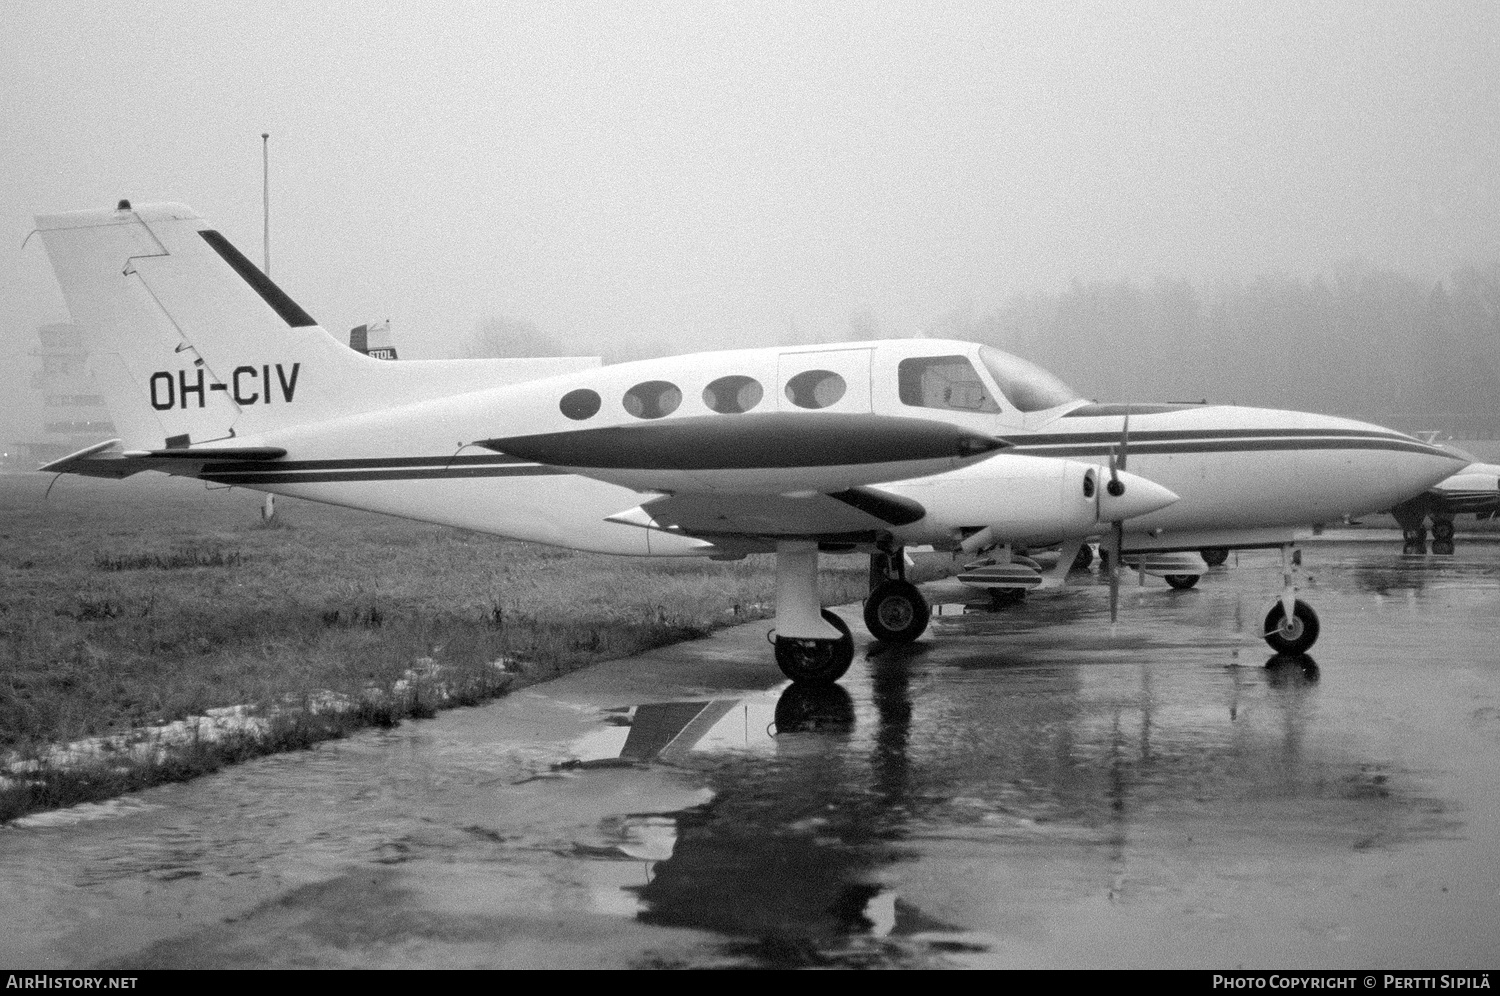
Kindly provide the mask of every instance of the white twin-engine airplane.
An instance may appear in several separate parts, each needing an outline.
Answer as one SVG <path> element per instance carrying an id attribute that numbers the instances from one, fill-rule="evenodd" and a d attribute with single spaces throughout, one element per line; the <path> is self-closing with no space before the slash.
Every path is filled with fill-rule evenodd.
<path id="1" fill-rule="evenodd" d="M 816 578 L 819 551 L 870 552 L 872 587 L 864 618 L 877 639 L 908 643 L 926 630 L 930 607 L 904 575 L 905 547 L 926 545 L 975 552 L 1062 543 L 1056 582 L 1087 538 L 1101 536 L 1115 555 L 1179 575 L 1205 569 L 1192 551 L 1214 547 L 1281 547 L 1286 559 L 1295 527 L 1391 507 L 1454 473 L 1465 461 L 1403 434 L 1365 423 L 1293 412 L 1217 406 L 1093 405 L 1041 369 L 995 349 L 965 342 L 917 339 L 713 352 L 605 366 L 593 358 L 386 362 L 359 354 L 333 338 L 241 253 L 186 206 L 121 202 L 117 208 L 38 217 L 37 225 L 120 435 L 45 466 L 42 470 L 118 478 L 151 470 L 585 550 L 627 555 L 737 557 L 754 552 L 776 553 L 775 657 L 795 682 L 835 682 L 853 661 L 853 638 L 844 622 L 820 608 Z M 1317 617 L 1298 599 L 1290 565 L 1284 589 L 1266 617 L 1266 639 L 1279 651 L 1302 652 L 1317 638 Z"/>

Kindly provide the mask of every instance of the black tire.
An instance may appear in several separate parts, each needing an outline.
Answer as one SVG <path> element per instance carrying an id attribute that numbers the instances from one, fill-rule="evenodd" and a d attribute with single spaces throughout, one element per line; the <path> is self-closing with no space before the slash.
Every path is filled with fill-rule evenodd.
<path id="1" fill-rule="evenodd" d="M 1450 541 L 1454 538 L 1455 527 L 1454 522 L 1450 520 L 1437 520 L 1432 523 L 1431 535 L 1435 541 Z M 1435 548 L 1433 552 L 1439 552 Z"/>
<path id="2" fill-rule="evenodd" d="M 864 603 L 864 621 L 869 631 L 877 640 L 897 644 L 911 643 L 922 635 L 930 622 L 930 606 L 917 587 L 907 581 L 889 580 L 877 586 Z"/>
<path id="3" fill-rule="evenodd" d="M 1310 656 L 1303 654 L 1296 655 L 1276 654 L 1266 661 L 1265 668 L 1272 687 L 1284 688 L 1317 683 L 1320 677 L 1320 670 L 1315 660 Z"/>
<path id="4" fill-rule="evenodd" d="M 1436 555 L 1452 555 L 1455 551 L 1455 543 L 1450 539 L 1434 539 L 1431 544 L 1431 552 Z"/>
<path id="5" fill-rule="evenodd" d="M 1282 633 L 1281 624 L 1285 614 L 1279 598 L 1266 616 L 1264 625 L 1265 639 L 1269 646 L 1278 654 L 1296 655 L 1303 654 L 1314 645 L 1321 629 L 1317 615 L 1308 604 L 1299 599 L 1295 601 L 1293 614 L 1294 620 L 1290 633 Z"/>
<path id="6" fill-rule="evenodd" d="M 1193 588 L 1199 581 L 1200 575 L 1194 574 L 1169 574 L 1163 577 L 1172 588 L 1180 590 L 1185 590 Z"/>
<path id="7" fill-rule="evenodd" d="M 1092 563 L 1094 558 L 1093 550 L 1089 544 L 1085 543 L 1080 546 L 1071 566 L 1069 571 L 1074 571 L 1087 570 Z"/>
<path id="8" fill-rule="evenodd" d="M 1200 555 L 1208 566 L 1220 566 L 1226 563 L 1229 555 L 1229 549 L 1222 547 L 1213 547 L 1200 550 Z"/>
<path id="9" fill-rule="evenodd" d="M 776 663 L 785 675 L 793 681 L 811 684 L 831 684 L 843 676 L 853 662 L 853 640 L 851 631 L 841 618 L 824 608 L 821 613 L 823 619 L 841 632 L 839 639 L 800 639 L 776 637 L 774 642 Z"/>
<path id="10" fill-rule="evenodd" d="M 849 693 L 838 684 L 814 684 L 798 682 L 791 685 L 779 697 L 774 713 L 776 734 L 807 733 L 847 733 L 855 728 L 856 718 L 854 703 Z"/>

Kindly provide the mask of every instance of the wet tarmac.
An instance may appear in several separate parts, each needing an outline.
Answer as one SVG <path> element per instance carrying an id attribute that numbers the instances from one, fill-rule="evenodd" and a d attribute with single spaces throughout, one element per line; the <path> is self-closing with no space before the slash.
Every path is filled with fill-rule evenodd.
<path id="1" fill-rule="evenodd" d="M 1500 952 L 1500 545 L 1462 544 L 1456 557 L 1401 557 L 1389 542 L 1318 542 L 1307 546 L 1305 595 L 1323 619 L 1313 658 L 1275 660 L 1256 633 L 1281 579 L 1275 554 L 1242 554 L 1186 592 L 1126 579 L 1119 623 L 1109 624 L 1107 589 L 1094 578 L 998 612 L 962 612 L 966 591 L 951 581 L 928 586 L 944 609 L 920 644 L 898 650 L 872 644 L 847 608 L 861 651 L 841 686 L 815 694 L 788 687 L 772 665 L 763 622 L 529 688 L 496 703 L 243 765 L 205 779 L 0 827 L 0 967 L 661 967 L 774 966 L 1495 968 Z"/>

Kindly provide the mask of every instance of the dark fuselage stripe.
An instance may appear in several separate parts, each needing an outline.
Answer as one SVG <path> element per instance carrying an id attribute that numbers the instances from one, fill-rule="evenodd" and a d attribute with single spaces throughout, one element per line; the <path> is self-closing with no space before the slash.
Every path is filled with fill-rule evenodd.
<path id="1" fill-rule="evenodd" d="M 450 455 L 407 457 L 384 457 L 305 460 L 279 460 L 272 463 L 256 462 L 256 466 L 274 472 L 406 468 L 507 467 L 534 465 L 532 461 L 525 461 L 509 456 L 488 453 L 480 455 Z M 242 462 L 220 460 L 206 464 L 205 471 L 210 472 L 229 469 L 237 471 L 247 469 Z"/>
<path id="2" fill-rule="evenodd" d="M 205 464 L 200 477 L 217 483 L 239 485 L 548 476 L 575 472 L 506 456 L 489 454 L 472 456 L 383 457 L 255 462 L 217 461 Z M 1132 433 L 1126 446 L 1130 455 L 1169 455 L 1200 453 L 1268 452 L 1298 450 L 1378 450 L 1446 456 L 1444 451 L 1409 438 L 1362 432 L 1320 437 L 1298 429 L 1272 437 L 1229 430 L 1196 433 Z M 1007 452 L 1025 455 L 1064 458 L 1107 457 L 1119 442 L 1118 435 L 1086 434 L 1013 435 L 1016 446 Z"/>
<path id="3" fill-rule="evenodd" d="M 532 477 L 564 475 L 571 472 L 562 469 L 532 465 L 519 466 L 443 468 L 292 472 L 241 470 L 204 470 L 199 476 L 205 480 L 228 485 L 252 486 L 267 484 L 293 484 L 382 481 L 407 481 L 498 477 Z"/>
<path id="4" fill-rule="evenodd" d="M 1127 443 L 1128 455 L 1167 455 L 1197 453 L 1222 453 L 1264 451 L 1328 450 L 1379 450 L 1443 456 L 1445 452 L 1418 442 L 1387 438 L 1341 439 L 1244 439 L 1205 441 L 1138 442 L 1133 436 Z M 1037 445 L 1029 442 L 1017 445 L 1011 452 L 1024 455 L 1058 457 L 1105 457 L 1119 444 L 1117 439 L 1111 444 L 1098 443 Z"/>
<path id="5" fill-rule="evenodd" d="M 1293 440 L 1313 438 L 1367 438 L 1413 443 L 1418 441 L 1402 434 L 1390 431 L 1324 428 L 1260 428 L 1256 429 L 1189 429 L 1167 430 L 1131 430 L 1128 435 L 1128 444 L 1132 446 L 1138 442 L 1190 441 L 1242 439 L 1280 439 Z M 1006 437 L 1019 445 L 1076 444 L 1098 442 L 1117 444 L 1122 436 L 1119 430 L 1109 431 L 1098 431 L 1059 433 L 1020 433 Z"/>

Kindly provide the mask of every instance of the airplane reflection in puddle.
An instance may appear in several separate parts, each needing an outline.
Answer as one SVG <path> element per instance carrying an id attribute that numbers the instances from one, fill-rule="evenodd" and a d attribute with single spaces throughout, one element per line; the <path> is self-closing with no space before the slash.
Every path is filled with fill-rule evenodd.
<path id="1" fill-rule="evenodd" d="M 925 916 L 879 878 L 877 870 L 896 856 L 887 852 L 895 830 L 882 810 L 907 792 L 906 730 L 912 714 L 904 667 L 872 666 L 868 744 L 853 736 L 859 723 L 855 702 L 845 687 L 789 685 L 739 698 L 649 703 L 612 712 L 608 725 L 573 745 L 574 759 L 557 767 L 579 773 L 608 769 L 635 769 L 654 761 L 715 772 L 706 801 L 679 811 L 623 813 L 600 822 L 595 844 L 575 844 L 570 855 L 587 861 L 596 910 L 668 926 L 688 926 L 720 932 L 731 938 L 724 951 L 759 964 L 783 966 L 891 961 L 886 942 L 917 943 L 925 949 L 985 950 L 963 931 Z"/>
<path id="2" fill-rule="evenodd" d="M 1213 683 L 1228 682 L 1216 713 L 1188 707 L 1141 668 L 1136 681 L 1110 668 L 1029 667 L 1002 681 L 982 670 L 954 672 L 958 697 L 914 700 L 911 660 L 898 655 L 869 661 L 869 686 L 855 685 L 859 706 L 841 685 L 812 690 L 796 685 L 740 698 L 651 703 L 620 710 L 613 724 L 579 745 L 577 767 L 635 769 L 657 761 L 702 775 L 709 799 L 683 810 L 620 815 L 600 824 L 602 846 L 575 851 L 598 863 L 599 907 L 655 925 L 709 930 L 726 936 L 725 952 L 766 966 L 922 964 L 933 958 L 983 958 L 995 938 L 930 916 L 904 885 L 899 867 L 919 851 L 912 841 L 931 835 L 968 841 L 982 853 L 986 842 L 1034 846 L 1091 841 L 1074 876 L 1082 882 L 1122 882 L 1137 822 L 1165 809 L 1175 812 L 1183 783 L 1203 795 L 1203 778 L 1233 772 L 1224 806 L 1251 783 L 1294 810 L 1319 809 L 1340 827 L 1353 820 L 1394 828 L 1394 813 L 1349 810 L 1366 803 L 1317 786 L 1344 783 L 1366 768 L 1355 759 L 1310 752 L 1304 732 L 1319 671 L 1311 658 L 1271 658 L 1264 669 L 1215 670 Z M 918 708 L 950 717 L 932 728 L 912 721 Z M 603 897 L 607 882 L 624 894 Z"/>
<path id="3" fill-rule="evenodd" d="M 619 711 L 619 718 L 572 744 L 572 759 L 555 766 L 559 771 L 624 766 L 658 760 L 669 761 L 688 752 L 729 751 L 773 752 L 779 735 L 807 732 L 822 733 L 850 732 L 855 726 L 855 706 L 848 692 L 840 686 L 807 686 L 787 684 L 760 694 L 740 698 L 647 703 Z"/>

